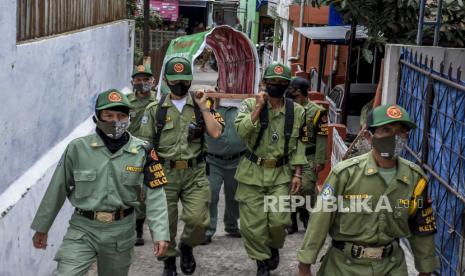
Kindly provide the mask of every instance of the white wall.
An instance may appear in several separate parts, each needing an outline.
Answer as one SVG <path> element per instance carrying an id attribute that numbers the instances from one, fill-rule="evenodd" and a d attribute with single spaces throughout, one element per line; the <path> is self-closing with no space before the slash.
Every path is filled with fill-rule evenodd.
<path id="1" fill-rule="evenodd" d="M 33 248 L 31 240 L 33 232 L 29 227 L 44 194 L 57 163 L 68 143 L 74 139 L 88 134 L 94 130 L 94 124 L 90 117 L 81 124 L 69 135 L 65 139 L 55 146 L 43 156 L 5 191 L 0 197 L 0 210 L 4 210 L 6 205 L 5 202 L 14 200 L 14 206 L 9 207 L 7 215 L 0 219 L 0 250 L 0 275 L 5 276 L 22 275 L 26 276 L 33 275 L 50 275 L 56 269 L 56 264 L 53 260 L 56 251 L 60 245 L 64 234 L 68 226 L 68 220 L 72 213 L 73 209 L 67 200 L 64 206 L 58 215 L 48 234 L 48 245 L 46 250 L 38 250 Z"/>
<path id="2" fill-rule="evenodd" d="M 96 96 L 99 92 L 111 88 L 123 89 L 129 85 L 133 56 L 133 22 L 124 20 L 75 32 L 19 44 L 16 43 L 16 0 L 2 0 L 0 4 L 0 32 L 2 39 L 0 46 L 0 80 L 1 88 L 0 127 L 0 207 L 9 207 L 0 209 L 0 275 L 43 275 L 54 264 L 51 258 L 58 246 L 67 223 L 67 214 L 56 221 L 50 237 L 54 242 L 46 252 L 38 253 L 31 246 L 32 231 L 28 228 L 55 164 L 49 161 L 46 166 L 35 167 L 37 179 L 30 179 L 25 183 L 13 182 L 22 176 L 26 171 L 52 148 L 69 135 L 71 131 L 83 123 L 92 114 Z M 44 259 L 38 259 L 38 255 L 44 255 Z"/>
<path id="3" fill-rule="evenodd" d="M 461 48 L 449 48 L 429 46 L 402 45 L 394 44 L 387 44 L 385 48 L 384 69 L 384 74 L 382 98 L 382 104 L 388 104 L 395 103 L 398 89 L 399 65 L 399 61 L 402 47 L 407 47 L 414 52 L 418 52 L 418 57 L 422 54 L 424 59 L 426 55 L 429 61 L 433 56 L 433 67 L 435 71 L 440 72 L 440 63 L 444 61 L 446 73 L 451 62 L 453 66 L 454 78 L 457 67 L 465 68 L 465 49 Z"/>

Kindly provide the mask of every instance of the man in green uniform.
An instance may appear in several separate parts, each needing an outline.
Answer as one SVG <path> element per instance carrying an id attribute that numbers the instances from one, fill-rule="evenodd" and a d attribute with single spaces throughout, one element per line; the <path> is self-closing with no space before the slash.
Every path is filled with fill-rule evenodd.
<path id="1" fill-rule="evenodd" d="M 162 97 L 159 103 L 153 103 L 148 106 L 142 120 L 141 134 L 144 139 L 153 143 L 158 152 L 168 180 L 170 184 L 165 188 L 169 213 L 171 242 L 164 260 L 164 275 L 176 275 L 176 257 L 181 254 L 180 266 L 184 274 L 191 275 L 195 270 L 196 264 L 192 249 L 205 239 L 205 232 L 210 223 L 208 207 L 210 199 L 210 190 L 205 170 L 204 153 L 206 147 L 204 143 L 204 134 L 206 133 L 214 139 L 219 138 L 222 132 L 223 124 L 222 117 L 207 105 L 206 92 L 188 93 L 193 76 L 190 62 L 184 58 L 172 58 L 165 65 L 164 77 L 171 91 L 168 95 Z M 178 201 L 182 202 L 183 210 L 181 217 L 185 224 L 178 252 L 175 239 L 177 233 L 178 213 Z"/>
<path id="2" fill-rule="evenodd" d="M 285 100 L 283 96 L 290 83 L 290 68 L 279 63 L 273 63 L 265 69 L 264 80 L 266 87 L 266 92 L 260 92 L 257 97 L 243 100 L 235 122 L 237 132 L 247 145 L 247 151 L 239 163 L 235 177 L 239 184 L 236 194 L 236 199 L 239 203 L 241 233 L 244 238 L 244 244 L 249 257 L 257 261 L 257 275 L 269 275 L 270 271 L 276 269 L 279 263 L 279 249 L 283 247 L 286 234 L 285 228 L 290 224 L 289 212 L 268 212 L 265 208 L 265 202 L 268 198 L 277 199 L 283 196 L 289 196 L 289 192 L 296 193 L 300 188 L 302 175 L 301 166 L 307 164 L 305 156 L 305 147 L 299 138 L 299 131 L 304 122 L 304 108 L 289 99 Z"/>
<path id="3" fill-rule="evenodd" d="M 128 125 L 129 103 L 126 96 L 114 88 L 100 94 L 97 100 L 94 120 L 97 126 L 96 133 L 73 140 L 67 147 L 56 169 L 31 226 L 36 232 L 33 238 L 33 245 L 37 248 L 45 249 L 47 245 L 47 233 L 67 197 L 76 210 L 69 221 L 70 225 L 55 258 L 58 263 L 57 275 L 69 276 L 76 275 L 84 275 L 95 260 L 97 261 L 99 275 L 127 275 L 132 259 L 135 236 L 135 221 L 134 210 L 139 204 L 138 197 L 143 183 L 149 186 L 147 194 L 148 207 L 147 212 L 149 225 L 154 243 L 155 256 L 163 256 L 168 246 L 169 239 L 167 206 L 163 186 L 166 182 L 155 152 L 145 142 L 130 135 L 126 130 Z"/>
<path id="4" fill-rule="evenodd" d="M 130 105 L 130 124 L 127 130 L 134 136 L 140 138 L 140 127 L 142 119 L 146 106 L 155 101 L 156 92 L 152 90 L 154 79 L 150 67 L 142 65 L 135 67 L 132 77 L 133 93 L 127 95 Z M 143 232 L 143 226 L 145 219 L 145 215 L 146 207 L 144 201 L 144 190 L 142 190 L 140 197 L 141 204 L 139 208 L 136 208 L 136 232 L 137 236 L 135 244 L 137 246 L 144 245 Z"/>
<path id="5" fill-rule="evenodd" d="M 373 275 L 407 275 L 407 268 L 403 251 L 399 245 L 399 238 L 408 238 L 415 261 L 416 269 L 423 275 L 428 275 L 439 267 L 439 261 L 435 255 L 434 236 L 436 229 L 434 216 L 430 201 L 427 197 L 427 182 L 425 173 L 419 166 L 398 156 L 408 139 L 408 131 L 417 127 L 410 119 L 405 109 L 396 105 L 383 105 L 374 109 L 367 119 L 368 130 L 366 134 L 373 148 L 370 152 L 341 162 L 334 167 L 326 180 L 311 216 L 310 222 L 302 246 L 298 252 L 299 268 L 299 276 L 310 275 L 310 264 L 317 262 L 317 255 L 328 234 L 333 238 L 332 245 L 323 260 L 318 275 Z M 333 203 L 337 203 L 337 208 L 331 208 Z"/>
<path id="6" fill-rule="evenodd" d="M 298 76 L 292 80 L 286 95 L 305 108 L 305 121 L 301 131 L 301 140 L 306 146 L 305 154 L 309 163 L 302 167 L 302 187 L 299 195 L 306 197 L 310 197 L 311 202 L 310 206 L 312 206 L 316 200 L 316 183 L 318 179 L 318 173 L 322 171 L 326 162 L 326 148 L 328 131 L 327 126 L 328 121 L 326 111 L 323 107 L 311 102 L 308 98 L 308 92 L 309 84 L 307 80 Z M 301 222 L 302 220 L 305 229 L 307 228 L 309 213 L 305 206 L 297 208 L 296 212 L 291 212 L 291 218 L 292 224 L 288 229 L 288 234 L 292 234 L 298 231 L 297 216 L 298 212 Z"/>
<path id="7" fill-rule="evenodd" d="M 244 143 L 235 130 L 234 122 L 238 112 L 238 108 L 234 105 L 227 105 L 231 101 L 220 100 L 218 109 L 217 110 L 224 120 L 225 124 L 224 131 L 219 139 L 213 139 L 207 136 L 205 137 L 208 147 L 207 160 L 207 173 L 211 191 L 210 214 L 211 223 L 206 233 L 204 244 L 210 243 L 213 235 L 215 234 L 217 225 L 219 196 L 222 184 L 224 183 L 225 206 L 224 217 L 225 232 L 231 237 L 241 238 L 238 225 L 239 211 L 237 202 L 234 198 L 237 188 L 237 182 L 234 177 L 241 156 L 245 153 L 246 147 Z"/>

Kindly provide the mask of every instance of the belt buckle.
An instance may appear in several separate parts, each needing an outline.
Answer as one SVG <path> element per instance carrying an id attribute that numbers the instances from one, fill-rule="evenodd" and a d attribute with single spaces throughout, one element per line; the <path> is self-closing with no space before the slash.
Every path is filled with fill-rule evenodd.
<path id="1" fill-rule="evenodd" d="M 190 166 L 188 166 L 188 161 L 184 160 L 178 160 L 176 161 L 175 162 L 175 168 L 178 169 L 186 169 Z"/>
<path id="2" fill-rule="evenodd" d="M 115 218 L 114 212 L 95 212 L 94 219 L 101 222 L 106 223 L 110 223 L 114 222 Z"/>
<path id="3" fill-rule="evenodd" d="M 366 247 L 364 248 L 363 248 L 361 256 L 362 257 L 370 259 L 382 259 L 383 247 Z"/>
<path id="4" fill-rule="evenodd" d="M 263 159 L 263 166 L 267 168 L 275 168 L 277 163 L 277 160 L 273 159 Z"/>

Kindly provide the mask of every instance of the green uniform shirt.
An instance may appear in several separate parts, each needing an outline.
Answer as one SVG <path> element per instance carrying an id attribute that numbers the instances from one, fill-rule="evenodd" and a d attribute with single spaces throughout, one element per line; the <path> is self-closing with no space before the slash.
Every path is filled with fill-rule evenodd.
<path id="1" fill-rule="evenodd" d="M 218 139 L 214 139 L 207 135 L 205 135 L 205 140 L 208 146 L 208 152 L 216 155 L 227 156 L 235 155 L 247 149 L 244 143 L 237 133 L 234 124 L 236 117 L 238 113 L 238 108 L 234 107 L 226 107 L 220 106 L 217 110 L 219 114 L 223 117 L 225 123 L 225 127 L 223 133 Z M 219 166 L 226 166 L 230 164 L 234 167 L 238 164 L 231 164 L 231 160 L 218 160 L 220 159 L 209 157 L 207 154 L 207 161 L 210 163 L 214 163 Z"/>
<path id="2" fill-rule="evenodd" d="M 189 123 L 196 123 L 194 108 L 194 102 L 191 96 L 187 95 L 187 100 L 182 112 L 179 112 L 175 105 L 171 102 L 171 97 L 167 96 L 163 104 L 167 109 L 166 121 L 162 131 L 157 151 L 160 157 L 169 160 L 186 160 L 196 158 L 202 151 L 206 152 L 207 147 L 205 142 L 203 150 L 202 148 L 201 137 L 188 143 Z M 141 125 L 141 138 L 152 143 L 156 132 L 156 112 L 159 104 L 155 102 L 147 106 Z"/>
<path id="3" fill-rule="evenodd" d="M 305 147 L 299 138 L 299 133 L 304 121 L 304 110 L 299 104 L 294 104 L 294 123 L 290 141 L 289 142 L 289 164 L 275 168 L 267 168 L 258 165 L 243 157 L 239 163 L 235 177 L 239 182 L 251 185 L 266 186 L 278 185 L 290 182 L 293 174 L 294 165 L 303 165 L 308 162 L 305 156 Z M 284 155 L 284 131 L 285 109 L 284 105 L 280 110 L 273 110 L 268 103 L 269 121 L 268 127 L 264 132 L 261 142 L 255 153 L 259 157 L 266 159 L 278 159 Z M 235 122 L 236 131 L 246 144 L 247 147 L 251 152 L 258 136 L 260 126 L 259 118 L 254 124 L 251 120 L 251 113 L 255 106 L 256 102 L 254 98 L 243 100 Z M 279 138 L 277 142 L 271 142 L 271 136 L 274 130 L 279 134 Z"/>
<path id="4" fill-rule="evenodd" d="M 96 133 L 74 140 L 68 145 L 57 167 L 30 228 L 38 232 L 47 233 L 67 197 L 72 206 L 83 210 L 96 211 L 114 211 L 120 208 L 138 207 L 139 203 L 138 198 L 143 182 L 143 175 L 142 171 L 145 164 L 146 154 L 145 150 L 142 146 L 145 142 L 132 136 L 128 142 L 120 150 L 113 154 L 107 149 L 102 140 Z M 166 208 L 166 200 L 163 189 L 148 189 L 151 194 L 146 197 L 152 199 L 148 204 L 156 205 L 151 209 L 157 212 L 153 214 L 147 212 L 148 217 L 153 216 L 160 219 L 152 224 L 152 228 L 156 228 L 157 232 L 153 240 L 169 240 L 168 219 Z"/>
<path id="5" fill-rule="evenodd" d="M 156 95 L 155 91 L 151 91 L 150 99 L 142 100 L 138 99 L 135 93 L 130 93 L 132 94 L 127 95 L 130 105 L 130 114 L 129 112 L 131 122 L 128 128 L 128 130 L 133 136 L 140 137 L 140 131 L 141 121 L 146 108 L 149 104 L 156 101 Z"/>
<path id="6" fill-rule="evenodd" d="M 308 158 L 314 157 L 314 164 L 326 164 L 326 149 L 328 133 L 327 126 L 328 121 L 327 118 L 326 110 L 322 107 L 314 103 L 309 100 L 308 99 L 303 106 L 306 112 L 306 117 L 308 136 L 308 141 L 303 141 L 307 148 L 315 148 L 315 152 L 314 156 L 312 155 L 306 157 Z"/>
<path id="7" fill-rule="evenodd" d="M 409 202 L 413 195 L 414 190 L 421 179 L 426 177 L 420 167 L 413 163 L 402 158 L 398 159 L 397 174 L 388 186 L 378 172 L 378 168 L 370 152 L 366 154 L 340 162 L 333 168 L 324 185 L 316 204 L 316 208 L 322 205 L 329 195 L 342 196 L 343 207 L 349 206 L 350 198 L 367 198 L 372 195 L 367 204 L 374 211 L 379 203 L 380 196 L 385 195 L 388 199 L 393 212 L 382 209 L 378 212 L 342 212 L 338 211 L 330 212 L 324 212 L 320 210 L 313 210 L 308 228 L 305 235 L 303 243 L 298 253 L 299 262 L 310 264 L 316 262 L 317 255 L 328 234 L 336 241 L 343 241 L 370 246 L 383 245 L 387 244 L 398 238 L 408 237 L 413 253 L 417 270 L 421 272 L 431 272 L 440 265 L 434 253 L 434 235 L 416 235 L 411 233 L 409 226 L 409 217 L 414 215 L 415 213 L 409 215 L 409 208 L 413 205 L 405 206 L 405 202 Z"/>

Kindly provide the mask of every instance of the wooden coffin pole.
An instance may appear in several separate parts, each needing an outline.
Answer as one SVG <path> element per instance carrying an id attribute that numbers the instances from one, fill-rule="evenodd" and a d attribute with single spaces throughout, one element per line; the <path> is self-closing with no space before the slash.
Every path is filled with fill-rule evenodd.
<path id="1" fill-rule="evenodd" d="M 256 94 L 241 94 L 218 92 L 214 90 L 209 90 L 199 89 L 201 90 L 197 90 L 197 92 L 203 92 L 207 93 L 207 97 L 215 99 L 234 99 L 241 100 L 249 98 L 253 98 L 257 96 Z"/>

